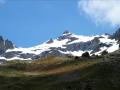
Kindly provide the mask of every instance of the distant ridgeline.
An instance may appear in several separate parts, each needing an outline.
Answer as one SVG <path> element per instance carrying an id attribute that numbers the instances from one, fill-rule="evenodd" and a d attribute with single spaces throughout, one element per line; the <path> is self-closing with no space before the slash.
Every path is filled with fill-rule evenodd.
<path id="1" fill-rule="evenodd" d="M 75 56 L 81 56 L 83 53 L 88 52 L 89 52 L 90 55 L 101 55 L 102 52 L 106 50 L 109 53 L 113 52 L 119 49 L 120 33 L 120 28 L 112 35 L 106 34 L 93 36 L 75 35 L 75 34 L 68 32 L 70 31 L 65 31 L 64 33 L 55 39 L 51 39 L 47 41 L 42 44 L 33 47 L 27 48 L 18 48 L 14 47 L 13 43 L 7 39 L 8 40 L 4 40 L 1 35 L 0 37 L 0 59 L 9 60 L 33 60 L 38 59 L 42 57 L 51 56 L 64 56 L 68 55 Z"/>

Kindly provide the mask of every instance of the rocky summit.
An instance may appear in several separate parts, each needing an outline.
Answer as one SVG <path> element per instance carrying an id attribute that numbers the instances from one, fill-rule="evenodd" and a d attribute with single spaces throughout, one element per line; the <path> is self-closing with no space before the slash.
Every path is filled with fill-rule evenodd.
<path id="1" fill-rule="evenodd" d="M 12 42 L 7 39 L 8 40 L 4 40 L 2 36 L 0 36 L 0 54 L 4 54 L 6 51 L 6 50 L 10 49 L 14 49 L 14 46 Z"/>

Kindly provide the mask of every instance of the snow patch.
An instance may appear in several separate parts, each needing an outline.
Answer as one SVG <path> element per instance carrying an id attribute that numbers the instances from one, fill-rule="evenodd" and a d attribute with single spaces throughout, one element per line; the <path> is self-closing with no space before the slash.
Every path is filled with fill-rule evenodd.
<path id="1" fill-rule="evenodd" d="M 106 50 L 110 53 L 115 51 L 119 49 L 119 44 L 114 44 Z"/>
<path id="2" fill-rule="evenodd" d="M 31 58 L 24 59 L 22 58 L 16 57 L 12 57 L 14 58 L 6 59 L 7 61 L 18 60 L 31 60 Z"/>
<path id="3" fill-rule="evenodd" d="M 4 59 L 3 60 L 7 58 L 4 57 L 0 57 L 0 59 Z"/>

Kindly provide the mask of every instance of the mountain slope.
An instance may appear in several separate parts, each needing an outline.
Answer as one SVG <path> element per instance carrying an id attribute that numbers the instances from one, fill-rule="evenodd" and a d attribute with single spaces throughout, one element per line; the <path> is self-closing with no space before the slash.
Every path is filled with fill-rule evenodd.
<path id="1" fill-rule="evenodd" d="M 97 58 L 82 58 L 79 60 L 69 57 L 48 57 L 33 61 L 30 63 L 29 63 L 22 61 L 9 61 L 3 65 L 0 65 L 0 90 L 45 90 L 120 90 L 120 65 L 120 51 L 117 51 L 117 52 L 106 55 L 107 59 L 102 59 L 105 57 Z M 113 59 L 108 59 L 111 58 Z"/>
<path id="2" fill-rule="evenodd" d="M 51 39 L 47 41 L 42 44 L 33 47 L 27 48 L 8 48 L 5 53 L 1 54 L 1 58 L 3 57 L 8 60 L 18 59 L 25 60 L 31 60 L 38 59 L 42 57 L 51 56 L 63 56 L 67 55 L 80 56 L 86 51 L 90 53 L 90 55 L 97 54 L 95 55 L 99 55 L 105 50 L 107 50 L 109 53 L 118 50 L 119 46 L 118 41 L 113 38 L 111 38 L 111 36 L 107 34 L 93 36 L 89 36 L 77 35 L 71 33 L 67 31 L 64 32 L 64 33 L 55 39 Z"/>

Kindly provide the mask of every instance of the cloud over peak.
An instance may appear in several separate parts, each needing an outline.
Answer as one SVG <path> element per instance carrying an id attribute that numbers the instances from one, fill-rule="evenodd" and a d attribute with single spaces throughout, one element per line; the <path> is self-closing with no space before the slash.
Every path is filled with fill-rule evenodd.
<path id="1" fill-rule="evenodd" d="M 98 24 L 104 24 L 102 23 L 110 24 L 112 26 L 119 26 L 120 24 L 120 0 L 80 0 L 78 3 L 78 5 L 81 11 L 83 12 L 91 18 Z"/>

